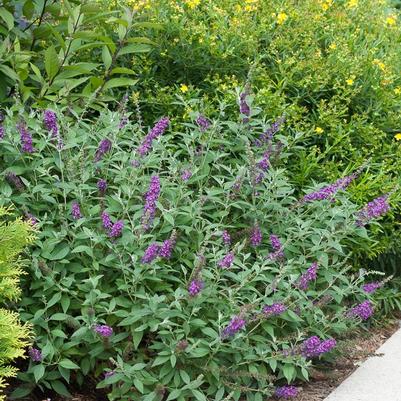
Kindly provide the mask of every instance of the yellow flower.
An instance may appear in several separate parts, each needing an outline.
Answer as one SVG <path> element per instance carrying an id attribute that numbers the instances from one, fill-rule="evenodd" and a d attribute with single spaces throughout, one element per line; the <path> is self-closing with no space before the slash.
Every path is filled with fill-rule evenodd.
<path id="1" fill-rule="evenodd" d="M 280 25 L 284 23 L 288 18 L 288 15 L 284 12 L 280 12 L 277 16 L 277 23 Z"/>
<path id="2" fill-rule="evenodd" d="M 192 9 L 196 8 L 200 3 L 200 0 L 186 0 L 185 2 L 188 7 Z"/>
<path id="3" fill-rule="evenodd" d="M 346 80 L 347 85 L 352 86 L 354 84 L 354 80 L 351 78 L 350 78 Z"/>
<path id="4" fill-rule="evenodd" d="M 321 134 L 325 131 L 320 127 L 316 127 L 315 130 L 315 131 L 317 134 Z"/>
<path id="5" fill-rule="evenodd" d="M 394 90 L 394 93 L 397 95 L 401 94 L 401 88 L 400 87 L 396 87 Z"/>
<path id="6" fill-rule="evenodd" d="M 378 59 L 374 59 L 373 62 L 373 64 L 378 66 L 382 71 L 385 71 L 386 67 L 385 64 Z"/>
<path id="7" fill-rule="evenodd" d="M 358 0 L 350 0 L 347 5 L 347 8 L 354 8 L 358 6 Z"/>
<path id="8" fill-rule="evenodd" d="M 329 47 L 331 50 L 335 50 L 337 47 L 336 43 L 331 43 L 329 46 Z"/>
<path id="9" fill-rule="evenodd" d="M 394 137 L 397 141 L 401 140 L 401 133 L 397 133 Z"/>
<path id="10" fill-rule="evenodd" d="M 180 89 L 182 93 L 184 93 L 188 92 L 189 88 L 187 85 L 183 84 L 181 84 Z"/>
<path id="11" fill-rule="evenodd" d="M 386 22 L 387 24 L 392 26 L 396 24 L 397 18 L 395 15 L 391 15 L 386 18 Z"/>

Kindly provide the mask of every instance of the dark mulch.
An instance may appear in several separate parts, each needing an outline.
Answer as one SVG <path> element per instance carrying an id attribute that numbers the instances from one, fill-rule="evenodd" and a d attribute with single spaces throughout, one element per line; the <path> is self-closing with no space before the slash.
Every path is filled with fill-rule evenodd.
<path id="1" fill-rule="evenodd" d="M 355 332 L 341 343 L 341 352 L 343 356 L 336 359 L 333 363 L 329 363 L 319 366 L 319 370 L 312 370 L 311 375 L 311 381 L 303 385 L 298 396 L 293 401 L 322 401 L 364 361 L 369 357 L 374 355 L 380 357 L 375 351 L 400 327 L 400 322 L 396 320 L 386 324 L 382 327 L 371 328 L 369 331 L 361 330 Z M 88 381 L 83 388 L 76 391 L 70 389 L 72 396 L 68 401 L 107 401 L 107 397 L 105 393 L 95 389 L 97 383 Z M 66 401 L 67 399 L 50 392 L 44 394 L 38 391 L 34 391 L 30 396 L 20 399 L 23 401 Z M 18 384 L 15 382 L 10 384 L 11 389 Z"/>

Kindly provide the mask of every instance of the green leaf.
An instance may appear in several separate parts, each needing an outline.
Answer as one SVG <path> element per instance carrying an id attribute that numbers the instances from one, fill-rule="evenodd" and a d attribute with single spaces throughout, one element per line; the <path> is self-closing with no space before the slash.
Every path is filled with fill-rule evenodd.
<path id="1" fill-rule="evenodd" d="M 69 254 L 70 250 L 69 246 L 65 244 L 63 244 L 58 246 L 52 251 L 52 253 L 46 257 L 48 258 L 46 259 L 53 260 L 61 260 L 66 256 Z"/>
<path id="2" fill-rule="evenodd" d="M 176 389 L 172 391 L 169 395 L 167 399 L 167 401 L 174 400 L 178 398 L 181 394 L 182 390 L 180 389 Z"/>
<path id="3" fill-rule="evenodd" d="M 54 46 L 52 44 L 45 52 L 45 58 L 44 56 L 45 64 L 45 68 L 48 78 L 51 79 L 56 75 L 59 69 L 59 62 L 57 53 Z"/>
<path id="4" fill-rule="evenodd" d="M 112 68 L 111 75 L 116 74 L 137 74 L 134 71 L 128 68 L 122 67 L 117 67 L 113 69 Z"/>
<path id="5" fill-rule="evenodd" d="M 65 386 L 61 381 L 57 380 L 53 381 L 51 383 L 52 388 L 59 394 L 67 397 L 71 397 L 71 395 Z"/>
<path id="6" fill-rule="evenodd" d="M 105 91 L 112 88 L 119 87 L 126 87 L 134 85 L 139 81 L 127 78 L 113 78 L 106 82 L 103 89 L 105 90 Z"/>
<path id="7" fill-rule="evenodd" d="M 4 7 L 0 7 L 0 17 L 3 19 L 7 26 L 8 30 L 12 30 L 14 26 L 14 18 L 12 14 L 6 9 Z"/>
<path id="8" fill-rule="evenodd" d="M 10 399 L 17 399 L 25 397 L 31 393 L 35 387 L 34 385 L 26 385 L 19 387 L 12 392 L 10 396 Z"/>
<path id="9" fill-rule="evenodd" d="M 16 81 L 16 82 L 20 80 L 19 77 L 15 71 L 6 65 L 2 64 L 0 64 L 0 71 L 2 71 L 6 76 L 10 78 L 14 81 Z"/>
<path id="10" fill-rule="evenodd" d="M 207 401 L 207 400 L 204 394 L 202 393 L 198 390 L 192 390 L 192 392 L 195 397 L 198 401 Z"/>
<path id="11" fill-rule="evenodd" d="M 104 45 L 102 51 L 102 60 L 105 66 L 105 67 L 107 71 L 110 67 L 112 63 L 112 57 L 108 48 L 108 46 Z"/>
<path id="12" fill-rule="evenodd" d="M 44 376 L 45 370 L 45 369 L 44 365 L 40 364 L 36 365 L 35 365 L 32 370 L 33 370 L 34 378 L 35 378 L 35 382 L 38 383 L 40 379 Z"/>
<path id="13" fill-rule="evenodd" d="M 185 384 L 189 384 L 191 380 L 189 375 L 188 374 L 185 370 L 180 370 L 179 372 L 181 377 Z"/>
<path id="14" fill-rule="evenodd" d="M 139 43 L 133 43 L 128 45 L 123 48 L 118 52 L 118 56 L 134 53 L 143 53 L 148 52 L 151 50 L 151 46 L 147 44 Z"/>
<path id="15" fill-rule="evenodd" d="M 296 374 L 294 365 L 289 364 L 285 364 L 283 368 L 283 373 L 285 377 L 286 378 L 288 383 L 290 383 L 295 375 Z"/>
<path id="16" fill-rule="evenodd" d="M 59 363 L 59 365 L 67 369 L 78 369 L 79 371 L 80 367 L 79 366 L 70 360 L 68 359 L 62 359 Z"/>
<path id="17" fill-rule="evenodd" d="M 62 321 L 68 318 L 68 315 L 63 313 L 57 313 L 53 315 L 50 318 L 50 320 Z"/>

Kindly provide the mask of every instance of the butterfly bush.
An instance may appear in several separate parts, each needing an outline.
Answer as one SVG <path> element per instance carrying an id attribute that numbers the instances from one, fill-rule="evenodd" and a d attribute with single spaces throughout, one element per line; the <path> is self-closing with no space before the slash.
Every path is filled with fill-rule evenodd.
<path id="1" fill-rule="evenodd" d="M 284 399 L 293 397 L 297 392 L 292 382 L 306 380 L 311 358 L 316 366 L 321 359 L 332 358 L 342 349 L 336 346 L 344 332 L 371 319 L 376 307 L 375 296 L 378 284 L 350 274 L 350 245 L 366 246 L 370 221 L 379 219 L 390 208 L 391 194 L 361 209 L 350 201 L 346 190 L 351 181 L 358 180 L 357 172 L 336 180 L 334 184 L 321 183 L 318 188 L 295 189 L 285 167 L 297 156 L 301 145 L 281 117 L 248 112 L 246 94 L 236 121 L 227 121 L 213 115 L 213 130 L 196 112 L 193 120 L 160 118 L 156 126 L 145 128 L 128 118 L 122 130 L 120 114 L 106 111 L 88 128 L 86 121 L 59 117 L 58 130 L 63 132 L 64 148 L 42 147 L 40 152 L 31 152 L 33 145 L 26 127 L 35 127 L 35 144 L 52 141 L 54 116 L 48 114 L 43 125 L 43 112 L 32 114 L 20 128 L 24 152 L 15 130 L 0 140 L 3 184 L 0 188 L 4 202 L 13 203 L 23 216 L 34 216 L 40 227 L 24 286 L 22 319 L 33 324 L 35 335 L 30 362 L 22 377 L 30 386 L 37 381 L 42 388 L 52 391 L 68 384 L 59 363 L 74 367 L 70 385 L 95 381 L 107 393 L 110 400 L 152 400 L 160 394 L 180 400 L 223 399 L 239 388 L 244 389 L 237 395 L 252 401 L 275 395 Z M 7 115 L 4 127 L 15 127 L 22 117 Z M 191 166 L 192 179 L 182 180 L 180 166 Z M 44 371 L 38 379 L 35 364 L 41 361 Z M 161 137 L 169 126 L 170 140 Z M 261 171 L 264 179 L 254 180 Z M 132 164 L 133 153 L 138 163 Z M 195 155 L 193 149 L 203 149 Z"/>

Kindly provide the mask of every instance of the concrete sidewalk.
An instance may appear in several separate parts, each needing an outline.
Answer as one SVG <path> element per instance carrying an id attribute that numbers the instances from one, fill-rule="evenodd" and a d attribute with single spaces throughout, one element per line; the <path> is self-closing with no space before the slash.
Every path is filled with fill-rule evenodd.
<path id="1" fill-rule="evenodd" d="M 385 354 L 381 356 L 372 356 L 367 360 L 350 376 L 323 401 L 401 401 L 401 328 L 377 350 L 376 355 Z"/>

